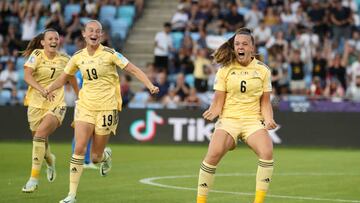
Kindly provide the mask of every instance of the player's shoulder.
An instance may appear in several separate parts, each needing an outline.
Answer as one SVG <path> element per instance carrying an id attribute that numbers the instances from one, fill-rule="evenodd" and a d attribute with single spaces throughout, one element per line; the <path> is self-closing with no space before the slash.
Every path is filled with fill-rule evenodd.
<path id="1" fill-rule="evenodd" d="M 255 60 L 255 65 L 259 68 L 265 71 L 272 71 L 270 69 L 266 64 L 259 60 L 255 59 L 256 61 Z"/>
<path id="2" fill-rule="evenodd" d="M 105 46 L 104 45 L 102 51 L 112 54 L 114 54 L 116 51 L 112 48 Z"/>
<path id="3" fill-rule="evenodd" d="M 73 57 L 81 55 L 82 52 L 83 54 L 84 49 L 81 49 L 77 51 L 73 54 Z"/>
<path id="4" fill-rule="evenodd" d="M 32 55 L 38 57 L 40 57 L 41 56 L 43 52 L 42 49 L 34 49 L 31 54 Z"/>
<path id="5" fill-rule="evenodd" d="M 70 59 L 70 56 L 67 54 L 63 52 L 59 52 L 59 57 L 63 59 L 68 60 Z"/>

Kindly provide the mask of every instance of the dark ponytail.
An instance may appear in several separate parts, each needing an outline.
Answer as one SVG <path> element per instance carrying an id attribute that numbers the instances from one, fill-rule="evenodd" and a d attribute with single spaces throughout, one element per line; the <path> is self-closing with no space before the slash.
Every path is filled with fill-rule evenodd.
<path id="1" fill-rule="evenodd" d="M 28 43 L 27 48 L 23 51 L 22 56 L 27 57 L 29 57 L 34 50 L 37 49 L 43 49 L 43 47 L 41 43 L 41 40 L 43 40 L 46 33 L 47 32 L 58 32 L 55 29 L 51 28 L 47 29 L 44 32 L 40 33 L 36 36 Z"/>

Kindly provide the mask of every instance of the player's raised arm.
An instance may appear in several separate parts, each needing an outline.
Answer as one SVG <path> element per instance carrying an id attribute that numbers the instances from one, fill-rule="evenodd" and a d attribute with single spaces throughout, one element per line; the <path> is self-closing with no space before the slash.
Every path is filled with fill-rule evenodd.
<path id="1" fill-rule="evenodd" d="M 141 70 L 136 66 L 130 62 L 129 62 L 124 69 L 125 70 L 133 75 L 145 85 L 149 90 L 151 94 L 157 94 L 159 92 L 159 88 L 153 85 L 152 83 L 143 71 Z"/>

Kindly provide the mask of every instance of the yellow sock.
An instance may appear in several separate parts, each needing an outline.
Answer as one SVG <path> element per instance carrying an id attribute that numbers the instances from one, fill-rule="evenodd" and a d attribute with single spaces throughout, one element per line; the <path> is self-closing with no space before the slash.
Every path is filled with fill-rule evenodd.
<path id="1" fill-rule="evenodd" d="M 205 196 L 199 196 L 198 194 L 197 199 L 197 203 L 206 203 L 207 197 Z"/>
<path id="2" fill-rule="evenodd" d="M 259 163 L 256 178 L 256 191 L 254 203 L 264 203 L 265 197 L 269 187 L 269 185 L 271 181 L 273 172 L 273 167 L 274 161 L 272 160 L 265 160 L 259 159 Z"/>
<path id="3" fill-rule="evenodd" d="M 80 178 L 82 174 L 83 169 L 84 157 L 83 155 L 79 155 L 73 154 L 70 164 L 70 178 L 69 191 L 69 195 L 72 194 L 70 195 L 76 196 L 77 190 L 79 184 Z"/>
<path id="4" fill-rule="evenodd" d="M 52 165 L 53 162 L 51 154 L 50 146 L 47 142 L 46 145 L 45 157 L 44 157 L 46 162 L 48 165 Z"/>
<path id="5" fill-rule="evenodd" d="M 266 193 L 266 191 L 257 190 L 256 193 L 254 203 L 263 203 L 265 199 Z"/>
<path id="6" fill-rule="evenodd" d="M 208 194 L 209 190 L 213 184 L 214 180 L 214 175 L 216 171 L 216 166 L 211 165 L 203 161 L 200 168 L 199 175 L 198 185 L 197 196 L 197 203 L 206 203 L 206 201 Z"/>
<path id="7" fill-rule="evenodd" d="M 39 179 L 40 172 L 42 164 L 44 158 L 45 150 L 45 140 L 44 138 L 34 137 L 33 140 L 32 160 L 31 178 L 35 179 Z"/>

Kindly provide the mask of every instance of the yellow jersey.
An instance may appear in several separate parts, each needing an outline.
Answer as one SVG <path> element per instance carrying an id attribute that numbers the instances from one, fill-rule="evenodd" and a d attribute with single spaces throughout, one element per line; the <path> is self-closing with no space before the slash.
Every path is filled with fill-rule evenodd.
<path id="1" fill-rule="evenodd" d="M 23 66 L 33 69 L 33 77 L 42 87 L 46 88 L 60 76 L 70 58 L 69 56 L 63 53 L 58 52 L 53 59 L 49 59 L 46 55 L 43 49 L 35 49 L 31 54 Z M 51 102 L 44 98 L 40 92 L 33 88 L 34 87 L 29 86 L 24 101 L 24 105 L 42 109 L 52 109 L 60 105 L 66 106 L 64 99 L 64 88 L 61 88 L 55 91 L 55 101 Z"/>
<path id="2" fill-rule="evenodd" d="M 80 50 L 74 54 L 68 63 L 64 71 L 66 74 L 73 75 L 80 69 L 83 79 L 83 84 L 80 90 L 77 104 L 89 110 L 97 111 L 100 110 L 112 110 L 116 109 L 121 110 L 122 101 L 120 91 L 120 85 L 117 67 L 125 68 L 129 61 L 121 54 L 110 48 L 100 45 L 92 56 L 90 56 L 86 48 Z"/>
<path id="3" fill-rule="evenodd" d="M 243 66 L 236 62 L 224 67 L 220 68 L 217 73 L 214 86 L 214 90 L 222 91 L 226 92 L 225 102 L 220 117 L 223 118 L 261 118 L 260 103 L 260 99 L 264 92 L 268 92 L 272 91 L 271 81 L 270 77 L 271 77 L 270 69 L 262 62 L 254 58 L 249 65 Z"/>

